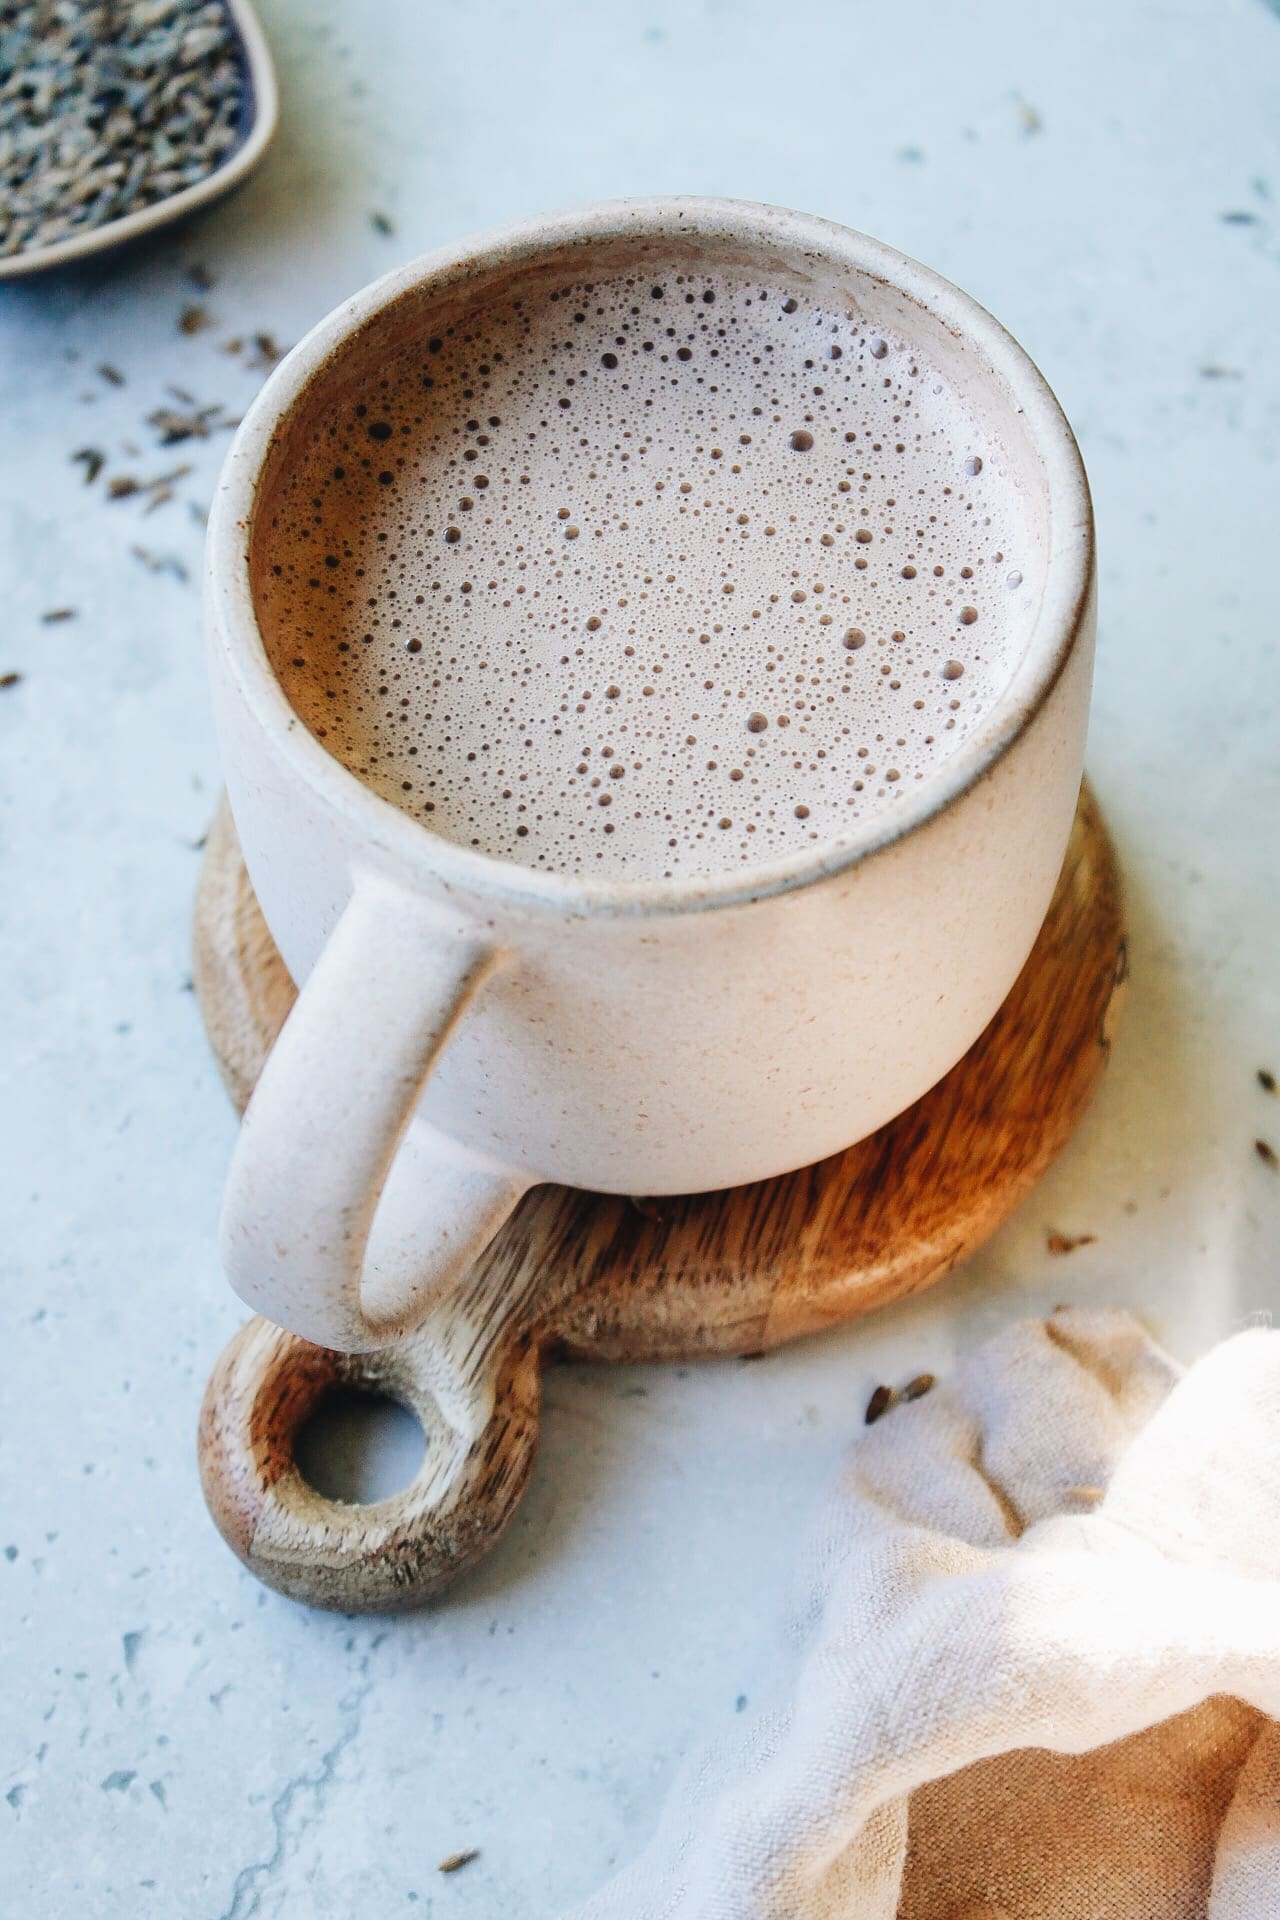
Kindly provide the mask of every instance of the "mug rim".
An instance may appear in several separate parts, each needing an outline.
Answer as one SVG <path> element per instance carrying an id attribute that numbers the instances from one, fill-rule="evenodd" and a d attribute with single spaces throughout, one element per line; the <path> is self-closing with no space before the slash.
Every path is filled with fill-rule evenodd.
<path id="1" fill-rule="evenodd" d="M 367 847 L 435 887 L 526 910 L 612 916 L 677 913 L 745 903 L 831 878 L 889 849 L 944 813 L 1003 758 L 1040 712 L 1065 668 L 1087 617 L 1093 587 L 1094 535 L 1088 483 L 1075 437 L 1054 394 L 1028 354 L 987 310 L 945 278 L 884 243 L 821 217 L 739 200 L 698 196 L 653 196 L 600 202 L 506 223 L 427 252 L 369 284 L 330 312 L 278 364 L 243 417 L 224 463 L 209 515 L 204 589 L 211 633 L 255 722 L 322 803 L 343 818 Z M 974 732 L 889 813 L 876 814 L 838 839 L 739 868 L 667 878 L 601 879 L 534 868 L 454 842 L 376 793 L 323 746 L 290 704 L 269 660 L 253 604 L 249 560 L 255 506 L 277 430 L 310 384 L 323 374 L 356 332 L 405 297 L 463 269 L 478 277 L 496 267 L 530 264 L 568 245 L 691 236 L 806 253 L 817 262 L 880 280 L 978 347 L 1004 385 L 1044 471 L 1048 535 L 1044 588 L 1026 646 L 1011 680 Z"/>

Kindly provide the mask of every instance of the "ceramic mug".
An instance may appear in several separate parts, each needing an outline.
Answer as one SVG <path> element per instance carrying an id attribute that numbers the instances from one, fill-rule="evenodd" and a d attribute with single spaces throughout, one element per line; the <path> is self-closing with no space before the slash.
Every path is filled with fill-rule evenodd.
<path id="1" fill-rule="evenodd" d="M 530 1185 L 549 1180 L 612 1193 L 679 1194 L 752 1182 L 816 1161 L 865 1137 L 917 1099 L 955 1064 L 993 1016 L 1023 966 L 1050 901 L 1078 800 L 1095 632 L 1093 535 L 1086 480 L 1071 432 L 1036 367 L 984 310 L 941 278 L 873 240 L 818 219 L 731 201 L 657 199 L 618 202 L 524 222 L 432 253 L 375 283 L 324 320 L 278 367 L 245 417 L 227 459 L 209 523 L 207 605 L 215 705 L 227 785 L 247 868 L 266 922 L 301 992 L 250 1101 L 228 1179 L 222 1228 L 225 1263 L 236 1290 L 265 1316 L 324 1346 L 355 1351 L 388 1344 L 446 1299 Z M 710 876 L 614 882 L 535 870 L 450 842 L 378 796 L 328 753 L 291 710 L 270 665 L 253 609 L 254 526 L 270 508 L 294 428 L 322 416 L 353 371 L 431 329 L 432 313 L 530 270 L 569 279 L 690 259 L 787 279 L 918 342 L 990 429 L 1033 504 L 1042 588 L 1025 655 L 981 724 L 911 792 L 842 841 Z M 482 1425 L 485 1409 L 459 1407 L 459 1420 Z"/>

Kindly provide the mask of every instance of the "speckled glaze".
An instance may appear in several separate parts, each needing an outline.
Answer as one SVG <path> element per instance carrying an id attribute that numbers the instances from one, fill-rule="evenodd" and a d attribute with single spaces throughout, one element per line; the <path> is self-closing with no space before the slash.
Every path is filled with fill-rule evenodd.
<path id="1" fill-rule="evenodd" d="M 228 788 L 251 879 L 271 931 L 302 993 L 256 1089 L 233 1160 L 224 1209 L 224 1260 L 236 1290 L 266 1316 L 326 1346 L 354 1350 L 384 1344 L 439 1304 L 529 1185 L 545 1180 L 613 1192 L 689 1192 L 749 1182 L 807 1164 L 864 1137 L 923 1094 L 968 1048 L 1006 995 L 1031 947 L 1057 879 L 1078 793 L 1093 664 L 1093 537 L 1085 476 L 1068 425 L 1034 366 L 990 317 L 954 287 L 875 241 L 817 219 L 740 203 L 689 199 L 620 202 L 519 224 L 429 255 L 375 284 L 330 316 L 284 361 L 247 415 L 228 457 L 209 526 L 207 601 L 214 698 Z M 762 264 L 839 293 L 857 310 L 920 333 L 938 365 L 987 416 L 1044 508 L 1046 586 L 1025 659 L 979 729 L 887 818 L 872 818 L 860 836 L 712 878 L 600 883 L 522 868 L 442 839 L 368 789 L 322 748 L 290 709 L 266 660 L 248 586 L 253 513 L 270 494 L 272 447 L 355 333 L 371 326 L 402 335 L 437 301 L 550 261 L 575 267 L 673 256 Z"/>

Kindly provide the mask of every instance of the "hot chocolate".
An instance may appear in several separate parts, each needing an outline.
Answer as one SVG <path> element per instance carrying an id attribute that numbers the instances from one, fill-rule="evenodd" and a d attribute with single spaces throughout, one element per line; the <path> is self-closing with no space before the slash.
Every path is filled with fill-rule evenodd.
<path id="1" fill-rule="evenodd" d="M 901 803 L 981 722 L 1008 684 L 1030 634 L 1043 564 L 1027 504 L 992 437 L 909 340 L 785 284 L 684 266 L 493 293 L 385 361 L 293 451 L 257 540 L 255 602 L 267 649 L 290 702 L 311 731 L 367 785 L 430 828 L 466 846 L 542 869 L 619 880 L 719 872 L 839 839 Z"/>

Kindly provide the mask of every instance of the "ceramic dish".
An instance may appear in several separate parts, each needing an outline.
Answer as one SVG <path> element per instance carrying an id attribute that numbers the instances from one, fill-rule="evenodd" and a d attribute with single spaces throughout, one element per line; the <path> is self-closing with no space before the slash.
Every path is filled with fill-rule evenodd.
<path id="1" fill-rule="evenodd" d="M 248 0 L 221 0 L 238 43 L 245 81 L 239 116 L 237 140 L 228 157 L 197 183 L 120 217 L 80 230 L 58 241 L 0 258 L 0 281 L 21 278 L 100 255 L 186 217 L 209 204 L 242 182 L 262 157 L 278 125 L 278 93 L 273 63 L 265 36 Z"/>

